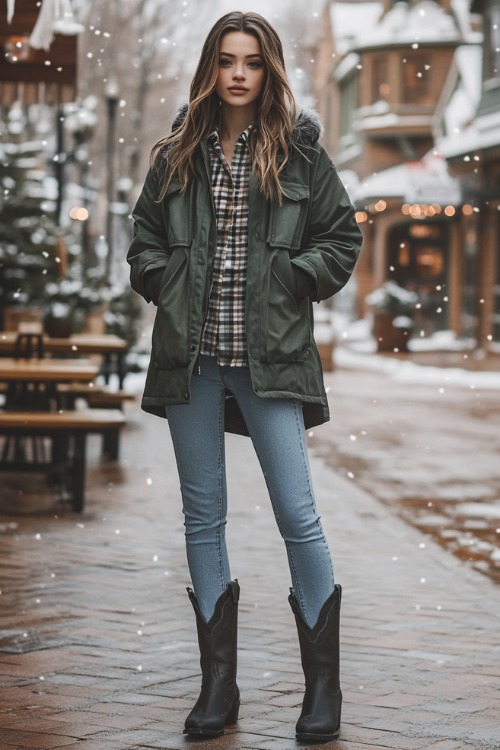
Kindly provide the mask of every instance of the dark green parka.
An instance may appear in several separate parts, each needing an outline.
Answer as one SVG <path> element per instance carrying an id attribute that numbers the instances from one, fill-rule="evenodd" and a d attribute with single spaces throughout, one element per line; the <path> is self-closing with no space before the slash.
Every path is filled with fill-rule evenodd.
<path id="1" fill-rule="evenodd" d="M 320 124 L 314 112 L 302 111 L 297 120 L 291 157 L 280 176 L 283 193 L 282 204 L 264 198 L 254 175 L 249 182 L 248 260 L 246 290 L 246 331 L 250 374 L 255 393 L 261 397 L 295 398 L 302 401 L 306 428 L 326 422 L 329 416 L 320 360 L 313 336 L 313 316 L 312 303 L 327 299 L 340 290 L 351 276 L 361 245 L 361 236 L 349 198 L 326 151 L 318 143 Z M 194 177 L 185 192 L 181 192 L 179 180 L 174 177 L 162 202 L 158 203 L 161 176 L 156 169 L 150 169 L 134 211 L 134 237 L 128 253 L 132 287 L 157 309 L 152 338 L 152 352 L 142 403 L 143 410 L 165 417 L 165 404 L 189 403 L 191 375 L 198 355 L 208 301 L 212 262 L 216 244 L 216 221 L 210 186 L 210 167 L 207 144 L 203 142 L 198 150 Z M 229 393 L 226 402 L 225 426 L 227 431 L 248 434 L 235 400 Z"/>

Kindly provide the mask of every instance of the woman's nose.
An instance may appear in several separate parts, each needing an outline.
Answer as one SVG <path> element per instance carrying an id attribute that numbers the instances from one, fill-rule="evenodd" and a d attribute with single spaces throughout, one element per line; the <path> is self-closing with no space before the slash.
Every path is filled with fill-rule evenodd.
<path id="1" fill-rule="evenodd" d="M 236 65 L 233 72 L 233 78 L 238 79 L 244 79 L 245 75 L 243 66 Z"/>

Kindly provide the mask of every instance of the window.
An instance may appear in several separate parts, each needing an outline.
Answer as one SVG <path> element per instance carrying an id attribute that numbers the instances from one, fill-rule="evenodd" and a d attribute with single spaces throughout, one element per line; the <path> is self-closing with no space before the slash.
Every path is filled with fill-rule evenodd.
<path id="1" fill-rule="evenodd" d="M 377 57 L 373 59 L 372 68 L 372 91 L 371 102 L 375 103 L 379 101 L 389 101 L 390 87 L 388 80 L 388 66 L 386 57 Z"/>
<path id="2" fill-rule="evenodd" d="M 389 277 L 402 287 L 417 293 L 421 307 L 414 314 L 416 323 L 428 332 L 445 329 L 449 326 L 448 315 L 448 307 L 444 298 L 448 293 L 448 266 L 449 232 L 447 224 L 441 221 L 419 223 L 411 222 L 393 226 L 388 234 L 388 264 L 391 270 Z"/>
<path id="3" fill-rule="evenodd" d="M 356 75 L 350 75 L 342 81 L 340 88 L 340 137 L 343 138 L 354 135 L 353 121 L 356 108 Z"/>
<path id="4" fill-rule="evenodd" d="M 496 240 L 497 244 L 496 249 L 496 265 L 495 282 L 493 288 L 493 302 L 492 325 L 492 332 L 494 343 L 500 343 L 500 216 L 497 220 L 497 227 Z"/>
<path id="5" fill-rule="evenodd" d="M 484 32 L 485 80 L 489 80 L 500 79 L 500 8 L 490 8 L 489 12 L 484 18 L 484 23 L 485 27 Z"/>
<path id="6" fill-rule="evenodd" d="M 478 240 L 476 223 L 471 219 L 465 219 L 464 245 L 463 266 L 462 312 L 461 331 L 462 335 L 474 337 L 477 331 L 476 289 L 477 281 L 477 268 L 478 264 L 477 249 Z"/>
<path id="7" fill-rule="evenodd" d="M 431 66 L 429 57 L 422 55 L 407 55 L 402 58 L 402 102 L 407 104 L 432 105 L 431 88 Z"/>

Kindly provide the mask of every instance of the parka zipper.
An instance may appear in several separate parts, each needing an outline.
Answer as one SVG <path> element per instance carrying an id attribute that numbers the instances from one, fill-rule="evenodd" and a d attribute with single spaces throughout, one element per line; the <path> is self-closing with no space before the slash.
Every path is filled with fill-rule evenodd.
<path id="1" fill-rule="evenodd" d="M 215 226 L 215 243 L 217 243 L 217 220 L 215 207 L 215 203 L 211 188 L 208 159 L 207 161 L 208 150 L 206 153 L 203 145 L 208 149 L 207 144 L 202 144 L 201 148 L 202 156 L 205 168 L 205 173 L 207 178 L 210 198 L 213 222 L 213 226 Z M 200 354 L 202 336 L 208 315 L 208 311 L 212 289 L 213 269 L 215 257 L 215 250 L 212 254 L 209 271 L 210 278 L 210 282 L 201 329 L 201 333 L 198 345 L 198 358 Z M 198 375 L 201 375 L 201 366 L 198 360 Z"/>

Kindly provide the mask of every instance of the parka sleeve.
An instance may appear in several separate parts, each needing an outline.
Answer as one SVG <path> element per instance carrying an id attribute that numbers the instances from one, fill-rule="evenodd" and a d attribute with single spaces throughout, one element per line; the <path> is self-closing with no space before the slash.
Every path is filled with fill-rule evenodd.
<path id="1" fill-rule="evenodd" d="M 297 286 L 296 291 L 298 297 L 309 296 L 314 302 L 324 300 L 335 294 L 346 284 L 353 272 L 362 244 L 362 234 L 356 222 L 352 204 L 332 162 L 322 148 L 317 172 L 311 190 L 309 220 L 305 244 L 300 254 L 292 258 L 292 266 L 295 274 Z"/>
<path id="2" fill-rule="evenodd" d="M 157 202 L 160 191 L 156 169 L 150 169 L 147 176 L 141 193 L 132 214 L 134 222 L 134 236 L 127 255 L 127 260 L 131 267 L 130 278 L 132 288 L 137 292 L 148 302 L 152 301 L 157 304 L 161 278 L 170 256 L 167 235 L 161 203 Z"/>

